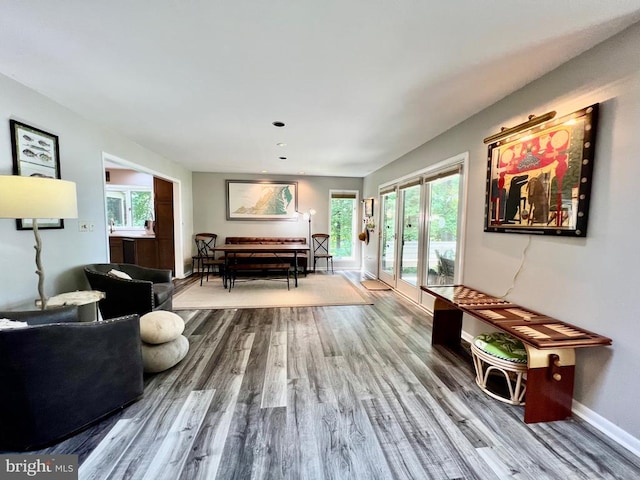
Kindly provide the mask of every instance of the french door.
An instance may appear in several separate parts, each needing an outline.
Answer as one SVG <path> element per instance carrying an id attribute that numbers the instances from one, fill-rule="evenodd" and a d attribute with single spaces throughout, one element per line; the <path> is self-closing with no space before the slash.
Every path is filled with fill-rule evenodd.
<path id="1" fill-rule="evenodd" d="M 398 241 L 398 273 L 396 287 L 399 291 L 417 301 L 419 297 L 421 258 L 421 217 L 423 213 L 421 207 L 421 198 L 422 186 L 419 180 L 411 184 L 399 187 L 400 200 L 398 207 L 399 212 L 398 221 L 400 243 Z"/>
<path id="2" fill-rule="evenodd" d="M 435 171 L 418 174 L 414 177 L 382 188 L 380 192 L 381 219 L 379 278 L 413 300 L 418 301 L 421 297 L 420 286 L 459 283 L 461 276 L 461 253 L 464 195 L 462 166 L 467 157 L 463 155 Z"/>
<path id="3" fill-rule="evenodd" d="M 380 249 L 379 278 L 386 283 L 395 287 L 396 273 L 395 269 L 396 259 L 396 252 L 395 248 L 396 238 L 396 213 L 397 193 L 395 189 L 381 194 L 380 200 L 381 210 L 380 217 L 381 239 Z"/>

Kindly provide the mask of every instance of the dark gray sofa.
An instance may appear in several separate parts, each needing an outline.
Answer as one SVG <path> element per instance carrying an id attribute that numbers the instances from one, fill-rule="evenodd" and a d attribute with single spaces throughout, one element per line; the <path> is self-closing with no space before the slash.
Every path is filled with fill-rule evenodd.
<path id="1" fill-rule="evenodd" d="M 100 322 L 79 322 L 77 307 L 63 307 L 58 309 L 23 312 L 0 312 L 0 317 L 25 322 L 31 326 L 25 328 L 0 330 L 0 445 L 0 451 L 31 450 L 56 442 L 92 424 L 140 398 L 143 392 L 143 372 L 138 314 Z"/>
<path id="2" fill-rule="evenodd" d="M 85 274 L 92 289 L 104 292 L 107 296 L 98 303 L 103 318 L 107 319 L 129 314 L 135 314 L 142 315 L 154 310 L 171 310 L 174 289 L 171 270 L 157 269 L 122 263 L 108 263 L 104 264 L 89 264 L 84 267 Z M 116 278 L 107 274 L 113 269 L 121 271 L 131 276 L 131 280 Z"/>

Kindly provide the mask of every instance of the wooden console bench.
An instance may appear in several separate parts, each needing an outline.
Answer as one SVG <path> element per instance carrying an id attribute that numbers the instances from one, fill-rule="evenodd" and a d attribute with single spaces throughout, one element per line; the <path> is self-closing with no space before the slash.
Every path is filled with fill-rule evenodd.
<path id="1" fill-rule="evenodd" d="M 504 331 L 524 342 L 528 354 L 527 373 L 527 385 L 524 418 L 525 423 L 547 422 L 565 419 L 570 416 L 573 396 L 575 365 L 575 348 L 610 345 L 613 340 L 581 328 L 521 307 L 503 299 L 493 297 L 466 286 L 422 286 L 421 289 L 434 297 L 432 345 L 460 346 L 463 312 Z"/>

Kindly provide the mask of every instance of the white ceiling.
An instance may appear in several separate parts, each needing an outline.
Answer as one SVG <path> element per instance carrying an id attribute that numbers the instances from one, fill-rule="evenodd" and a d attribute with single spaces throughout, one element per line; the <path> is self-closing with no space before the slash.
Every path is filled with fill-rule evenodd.
<path id="1" fill-rule="evenodd" d="M 353 176 L 363 176 L 383 166 L 640 19 L 640 0 L 327 0 L 0 0 L 0 72 L 38 91 L 83 116 L 116 131 L 194 171 Z M 288 124 L 280 129 L 270 124 L 278 119 Z"/>

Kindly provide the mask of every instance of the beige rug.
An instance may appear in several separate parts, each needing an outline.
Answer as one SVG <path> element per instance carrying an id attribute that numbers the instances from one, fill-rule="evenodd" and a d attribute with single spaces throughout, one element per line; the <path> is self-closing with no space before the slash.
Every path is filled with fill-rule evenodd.
<path id="1" fill-rule="evenodd" d="M 299 277 L 299 285 L 296 289 L 291 278 L 291 289 L 287 291 L 286 282 L 270 280 L 256 280 L 246 281 L 240 278 L 231 292 L 223 288 L 220 278 L 211 279 L 202 286 L 197 282 L 178 295 L 174 296 L 173 303 L 173 310 L 198 309 L 250 308 L 319 306 L 344 305 L 360 305 L 373 303 L 366 293 L 359 290 L 357 286 L 341 275 L 310 274 Z"/>
<path id="2" fill-rule="evenodd" d="M 391 288 L 390 286 L 378 280 L 364 280 L 360 282 L 363 286 L 369 290 L 375 291 L 376 290 L 390 290 Z"/>

